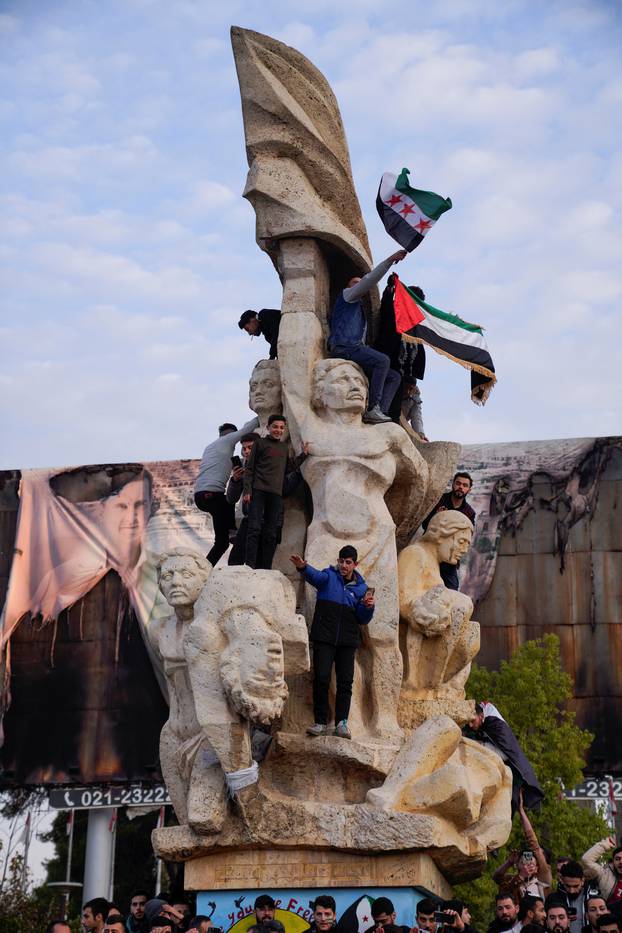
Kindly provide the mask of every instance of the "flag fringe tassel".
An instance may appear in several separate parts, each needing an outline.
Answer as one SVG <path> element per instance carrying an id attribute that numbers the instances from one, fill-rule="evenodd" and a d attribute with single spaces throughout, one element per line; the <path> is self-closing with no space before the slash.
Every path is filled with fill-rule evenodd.
<path id="1" fill-rule="evenodd" d="M 474 371 L 490 379 L 489 385 L 478 386 L 476 391 L 481 393 L 482 398 L 476 398 L 471 392 L 471 398 L 474 403 L 484 406 L 497 380 L 496 375 L 486 368 L 477 364 L 467 362 L 445 351 L 422 339 L 411 336 L 406 333 L 402 333 L 401 338 L 409 342 L 426 346 L 456 363 L 469 370 Z"/>

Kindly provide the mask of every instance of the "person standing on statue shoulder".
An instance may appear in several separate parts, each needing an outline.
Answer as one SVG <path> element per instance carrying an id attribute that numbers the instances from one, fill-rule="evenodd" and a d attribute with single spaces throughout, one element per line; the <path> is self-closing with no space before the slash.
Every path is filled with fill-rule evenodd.
<path id="1" fill-rule="evenodd" d="M 444 494 L 434 508 L 424 520 L 422 526 L 425 532 L 432 517 L 439 511 L 452 510 L 462 512 L 471 522 L 475 527 L 476 513 L 466 500 L 466 498 L 472 487 L 472 477 L 464 471 L 459 471 L 453 477 L 451 491 Z M 441 577 L 446 587 L 455 590 L 459 590 L 458 566 L 442 562 L 439 566 Z"/>
<path id="2" fill-rule="evenodd" d="M 334 664 L 336 679 L 335 722 L 334 735 L 351 740 L 347 722 L 350 708 L 356 650 L 361 641 L 360 626 L 369 624 L 374 614 L 374 590 L 369 588 L 357 570 L 358 554 L 354 547 L 347 545 L 340 549 L 337 564 L 320 571 L 311 566 L 299 555 L 291 555 L 290 560 L 308 583 L 317 590 L 316 606 L 309 637 L 313 645 L 313 661 L 314 677 L 313 686 L 314 724 L 306 730 L 310 736 L 328 735 L 328 695 L 332 668 Z"/>
<path id="3" fill-rule="evenodd" d="M 271 414 L 268 419 L 268 435 L 255 441 L 244 470 L 243 485 L 243 504 L 248 506 L 248 521 L 246 539 L 245 564 L 253 569 L 272 569 L 272 563 L 284 517 L 283 508 L 283 498 L 286 476 L 290 464 L 288 446 L 283 440 L 286 427 L 286 418 L 281 414 Z M 293 462 L 294 471 L 300 466 L 309 453 L 308 443 L 302 442 L 302 452 Z M 258 560 L 258 551 L 261 543 L 261 561 Z"/>
<path id="4" fill-rule="evenodd" d="M 231 460 L 236 444 L 245 435 L 259 427 L 259 419 L 255 417 L 245 424 L 239 431 L 233 423 L 224 423 L 218 428 L 219 436 L 204 449 L 194 490 L 195 505 L 202 511 L 211 515 L 214 529 L 215 541 L 206 559 L 214 566 L 229 547 L 229 533 L 235 530 L 235 508 L 226 501 L 225 491 L 231 470 Z"/>
<path id="5" fill-rule="evenodd" d="M 365 345 L 367 326 L 362 300 L 389 270 L 391 265 L 405 259 L 407 250 L 400 250 L 393 254 L 364 276 L 351 278 L 334 305 L 330 319 L 330 332 L 328 340 L 328 348 L 331 356 L 352 361 L 360 365 L 369 381 L 369 392 L 368 407 L 362 419 L 365 423 L 378 424 L 392 421 L 387 413 L 401 380 L 400 374 L 391 369 L 389 357 Z"/>

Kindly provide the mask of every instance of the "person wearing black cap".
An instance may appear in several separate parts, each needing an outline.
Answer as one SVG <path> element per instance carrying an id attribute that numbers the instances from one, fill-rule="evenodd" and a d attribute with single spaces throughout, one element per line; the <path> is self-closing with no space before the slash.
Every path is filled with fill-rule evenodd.
<path id="1" fill-rule="evenodd" d="M 257 313 L 252 310 L 247 310 L 242 314 L 238 323 L 239 328 L 246 331 L 251 337 L 260 335 L 264 336 L 270 347 L 269 359 L 276 359 L 278 355 L 278 339 L 281 316 L 281 311 L 274 309 L 263 309 Z"/>
<path id="2" fill-rule="evenodd" d="M 269 921 L 274 920 L 276 904 L 273 898 L 268 894 L 261 894 L 255 899 L 254 908 L 257 925 L 261 926 Z"/>
<path id="3" fill-rule="evenodd" d="M 314 724 L 306 730 L 310 736 L 328 735 L 328 694 L 332 669 L 334 664 L 336 680 L 335 721 L 334 735 L 351 740 L 347 721 L 350 707 L 356 650 L 361 641 L 360 626 L 369 624 L 374 614 L 374 593 L 357 570 L 358 554 L 354 546 L 346 545 L 340 549 L 337 564 L 320 571 L 311 566 L 299 555 L 291 555 L 290 560 L 308 583 L 317 590 L 316 606 L 309 637 L 313 645 L 313 663 L 314 675 L 313 688 Z"/>

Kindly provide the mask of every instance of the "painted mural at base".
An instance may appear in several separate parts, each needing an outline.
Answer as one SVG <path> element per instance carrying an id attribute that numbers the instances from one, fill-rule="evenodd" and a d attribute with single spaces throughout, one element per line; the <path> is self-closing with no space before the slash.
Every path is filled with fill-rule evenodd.
<path id="1" fill-rule="evenodd" d="M 297 889 L 263 890 L 223 890 L 197 893 L 197 914 L 209 916 L 214 926 L 226 933 L 245 933 L 255 922 L 253 904 L 258 893 L 269 893 L 276 902 L 275 918 L 284 924 L 286 933 L 302 933 L 309 928 L 312 918 L 312 903 L 318 895 L 328 893 L 322 889 Z M 411 928 L 414 923 L 417 902 L 430 893 L 419 887 L 404 888 L 331 888 L 329 892 L 336 902 L 337 923 L 335 930 L 339 933 L 364 933 L 374 925 L 371 913 L 371 906 L 374 900 L 381 896 L 388 897 L 394 904 L 397 916 L 396 923 Z"/>

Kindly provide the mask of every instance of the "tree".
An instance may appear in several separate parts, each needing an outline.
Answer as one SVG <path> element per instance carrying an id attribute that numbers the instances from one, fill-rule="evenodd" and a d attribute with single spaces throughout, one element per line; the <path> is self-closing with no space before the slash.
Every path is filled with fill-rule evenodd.
<path id="1" fill-rule="evenodd" d="M 566 799 L 563 793 L 564 786 L 570 788 L 582 781 L 586 758 L 593 736 L 576 725 L 574 712 L 566 707 L 573 694 L 572 678 L 562 669 L 558 636 L 548 635 L 541 639 L 524 642 L 509 661 L 503 661 L 498 671 L 490 671 L 474 664 L 467 685 L 467 695 L 474 700 L 489 700 L 496 705 L 514 732 L 541 783 L 545 795 L 540 812 L 529 815 L 541 845 L 558 854 L 563 853 L 579 857 L 591 844 L 609 834 L 610 830 L 600 816 Z M 494 859 L 489 859 L 484 874 L 475 881 L 456 886 L 456 895 L 467 901 L 472 909 L 475 925 L 482 930 L 492 920 L 495 895 L 498 889 L 491 876 L 498 866 L 504 862 L 510 849 L 522 848 L 522 835 L 519 819 L 516 814 L 510 838 Z"/>

